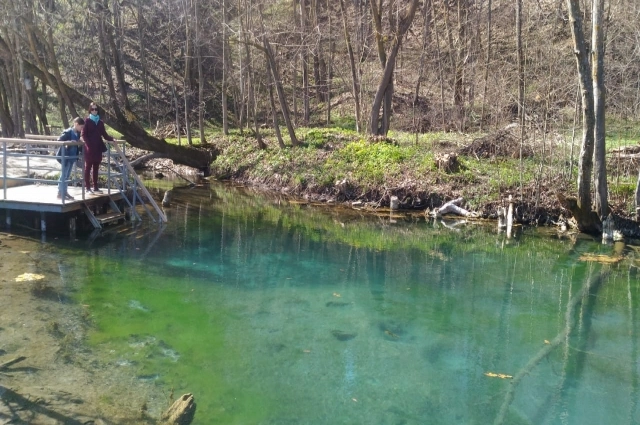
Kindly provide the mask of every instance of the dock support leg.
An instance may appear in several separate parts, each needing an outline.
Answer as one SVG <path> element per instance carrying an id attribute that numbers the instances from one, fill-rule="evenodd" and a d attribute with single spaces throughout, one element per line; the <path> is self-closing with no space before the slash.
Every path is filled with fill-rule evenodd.
<path id="1" fill-rule="evenodd" d="M 76 233 L 76 217 L 71 217 L 69 220 L 69 227 L 70 237 L 73 239 L 75 239 Z"/>
<path id="2" fill-rule="evenodd" d="M 40 229 L 42 233 L 46 232 L 46 223 L 45 214 L 46 213 L 42 212 L 40 214 Z"/>

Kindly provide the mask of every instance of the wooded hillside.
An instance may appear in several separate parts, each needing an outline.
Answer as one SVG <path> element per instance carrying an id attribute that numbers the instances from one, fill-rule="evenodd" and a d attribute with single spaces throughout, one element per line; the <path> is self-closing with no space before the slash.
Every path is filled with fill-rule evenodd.
<path id="1" fill-rule="evenodd" d="M 216 151 L 205 143 L 205 125 L 251 129 L 261 146 L 260 126 L 277 124 L 288 130 L 279 144 L 296 144 L 295 127 L 339 122 L 372 133 L 385 134 L 390 128 L 423 132 L 435 130 L 468 131 L 493 129 L 521 119 L 529 126 L 548 129 L 572 126 L 580 98 L 566 2 L 546 0 L 531 1 L 495 0 L 295 0 L 291 1 L 219 0 L 107 0 L 70 2 L 59 0 L 2 0 L 2 30 L 0 34 L 0 122 L 4 137 L 46 132 L 50 119 L 67 126 L 74 116 L 84 115 L 91 99 L 106 109 L 105 121 L 135 146 L 164 153 L 180 163 L 196 167 L 207 167 Z M 637 118 L 640 108 L 640 28 L 640 3 L 634 0 L 606 1 L 605 21 L 607 117 Z M 182 148 L 165 143 L 162 137 L 185 137 Z M 189 147 L 196 132 L 201 137 L 197 148 Z"/>

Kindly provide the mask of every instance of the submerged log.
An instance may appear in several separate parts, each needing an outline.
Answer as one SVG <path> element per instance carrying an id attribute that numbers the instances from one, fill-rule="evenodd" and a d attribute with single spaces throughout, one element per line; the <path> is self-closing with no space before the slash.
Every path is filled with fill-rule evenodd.
<path id="1" fill-rule="evenodd" d="M 25 356 L 22 356 L 18 357 L 8 361 L 1 364 L 0 365 L 0 371 L 3 370 L 7 369 L 9 367 L 26 359 L 26 357 Z"/>
<path id="2" fill-rule="evenodd" d="M 179 398 L 162 414 L 161 421 L 161 425 L 190 425 L 193 420 L 195 415 L 196 405 L 192 393 L 188 393 L 183 395 Z"/>

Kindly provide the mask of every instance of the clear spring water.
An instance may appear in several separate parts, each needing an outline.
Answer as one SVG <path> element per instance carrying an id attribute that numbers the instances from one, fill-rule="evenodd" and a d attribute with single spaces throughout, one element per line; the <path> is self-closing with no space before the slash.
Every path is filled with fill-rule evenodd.
<path id="1" fill-rule="evenodd" d="M 424 218 L 395 219 L 386 214 L 376 217 L 332 209 L 288 203 L 218 186 L 176 191 L 166 228 L 138 237 L 106 233 L 88 248 L 67 251 L 66 275 L 79 281 L 76 301 L 90 306 L 94 327 L 89 342 L 112 361 L 132 369 L 138 379 L 150 379 L 178 394 L 193 392 L 197 403 L 196 424 L 634 424 L 639 423 L 639 315 L 640 295 L 634 249 L 603 245 L 584 238 L 559 238 L 530 229 L 508 239 L 494 229 L 468 224 L 450 228 Z M 611 266 L 584 260 L 587 253 L 624 258 Z"/>

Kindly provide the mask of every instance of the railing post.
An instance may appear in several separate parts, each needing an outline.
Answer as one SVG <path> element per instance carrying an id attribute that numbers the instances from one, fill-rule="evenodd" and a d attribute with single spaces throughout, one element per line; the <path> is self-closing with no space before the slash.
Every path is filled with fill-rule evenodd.
<path id="1" fill-rule="evenodd" d="M 7 142 L 3 140 L 3 200 L 6 200 L 7 194 Z M 8 223 L 10 226 L 10 218 L 8 218 L 9 222 Z"/>
<path id="2" fill-rule="evenodd" d="M 59 186 L 58 190 L 60 195 L 61 195 L 62 205 L 65 205 L 66 201 L 66 193 L 68 193 L 67 182 L 66 180 L 63 180 L 63 176 L 66 165 L 66 146 L 64 142 L 61 144 L 64 148 L 60 151 L 62 152 L 61 157 L 61 168 L 60 172 L 61 174 L 59 180 Z M 65 190 L 60 192 L 60 185 Z"/>
<path id="3" fill-rule="evenodd" d="M 111 173 L 111 155 L 110 142 L 107 141 L 106 145 L 107 147 L 107 185 L 106 190 L 107 188 L 107 194 L 111 195 L 110 194 Z"/>
<path id="4" fill-rule="evenodd" d="M 27 177 L 28 179 L 31 178 L 30 175 L 30 144 L 28 143 L 26 143 L 25 148 L 26 148 L 25 153 L 26 151 L 26 158 L 27 168 L 26 166 L 27 173 Z"/>

